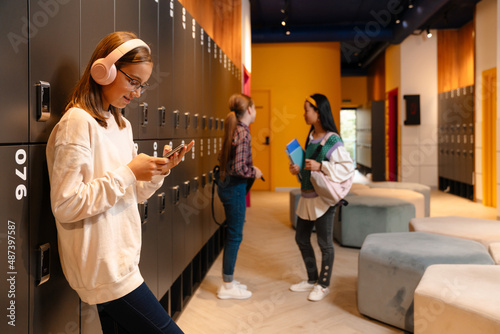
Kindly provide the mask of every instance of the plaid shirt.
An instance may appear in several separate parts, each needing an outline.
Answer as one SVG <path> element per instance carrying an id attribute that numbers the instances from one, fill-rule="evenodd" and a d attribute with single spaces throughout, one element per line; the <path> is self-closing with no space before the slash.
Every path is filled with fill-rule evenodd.
<path id="1" fill-rule="evenodd" d="M 251 139 L 250 130 L 248 126 L 239 121 L 233 135 L 231 156 L 230 167 L 228 171 L 228 175 L 238 176 L 248 178 L 255 178 L 255 171 L 253 167 L 251 147 Z"/>

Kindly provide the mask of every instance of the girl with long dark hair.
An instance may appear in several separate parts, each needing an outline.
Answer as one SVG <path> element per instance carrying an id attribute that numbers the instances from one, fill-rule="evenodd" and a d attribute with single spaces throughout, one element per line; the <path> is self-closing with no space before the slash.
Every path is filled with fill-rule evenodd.
<path id="1" fill-rule="evenodd" d="M 334 259 L 333 236 L 333 222 L 336 206 L 331 206 L 324 201 L 316 194 L 310 180 L 311 171 L 320 171 L 324 173 L 334 181 L 342 182 L 350 178 L 354 172 L 354 164 L 349 154 L 345 149 L 340 137 L 332 115 L 330 104 L 325 95 L 315 94 L 306 98 L 304 105 L 305 112 L 304 116 L 306 124 L 311 126 L 306 142 L 305 151 L 305 159 L 302 170 L 297 164 L 290 164 L 289 169 L 293 175 L 301 174 L 301 196 L 298 203 L 297 212 L 296 241 L 305 264 L 307 273 L 308 279 L 291 286 L 290 290 L 296 292 L 310 292 L 308 297 L 309 301 L 318 301 L 322 299 L 328 294 Z M 315 256 L 310 240 L 313 227 L 316 227 L 317 239 L 322 253 L 321 267 L 318 273 Z"/>

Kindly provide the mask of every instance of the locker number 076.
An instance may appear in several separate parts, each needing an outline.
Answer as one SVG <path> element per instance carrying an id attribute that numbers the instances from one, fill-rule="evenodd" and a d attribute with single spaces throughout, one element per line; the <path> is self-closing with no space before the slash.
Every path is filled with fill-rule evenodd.
<path id="1" fill-rule="evenodd" d="M 27 156 L 26 151 L 23 149 L 19 149 L 18 151 L 17 149 L 15 156 L 15 160 L 19 168 L 16 168 L 15 173 L 22 181 L 26 182 L 27 178 L 27 168 L 25 164 L 26 164 Z M 25 184 L 19 184 L 16 188 L 15 194 L 17 200 L 21 200 L 22 198 L 27 196 L 27 188 Z"/>

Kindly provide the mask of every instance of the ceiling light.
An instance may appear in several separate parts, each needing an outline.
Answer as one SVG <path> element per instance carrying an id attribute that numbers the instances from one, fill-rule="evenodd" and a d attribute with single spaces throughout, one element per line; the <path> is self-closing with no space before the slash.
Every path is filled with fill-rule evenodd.
<path id="1" fill-rule="evenodd" d="M 284 20 L 281 22 L 282 26 L 286 26 L 286 21 Z"/>
<path id="2" fill-rule="evenodd" d="M 291 33 L 288 29 L 285 33 L 286 35 L 290 35 Z"/>
<path id="3" fill-rule="evenodd" d="M 402 21 L 398 18 L 396 18 L 395 22 L 396 24 L 400 24 L 401 22 Z"/>
<path id="4" fill-rule="evenodd" d="M 408 7 L 410 9 L 414 7 L 413 2 L 412 0 L 409 0 Z"/>
<path id="5" fill-rule="evenodd" d="M 431 38 L 432 37 L 432 33 L 431 33 L 429 28 L 427 28 L 426 32 L 427 32 L 426 36 L 428 37 L 426 38 Z"/>

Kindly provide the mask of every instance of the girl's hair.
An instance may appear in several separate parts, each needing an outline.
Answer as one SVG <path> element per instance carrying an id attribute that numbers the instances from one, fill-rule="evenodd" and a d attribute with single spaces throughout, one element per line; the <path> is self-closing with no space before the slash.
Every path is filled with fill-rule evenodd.
<path id="1" fill-rule="evenodd" d="M 133 33 L 120 31 L 111 33 L 101 40 L 96 47 L 88 64 L 81 78 L 75 88 L 69 102 L 66 107 L 65 111 L 73 107 L 78 107 L 83 109 L 89 113 L 99 124 L 105 128 L 107 127 L 106 120 L 101 113 L 102 109 L 102 86 L 95 82 L 90 73 L 92 65 L 97 59 L 104 58 L 119 46 L 129 40 L 139 38 Z M 152 64 L 152 59 L 149 50 L 145 47 L 137 47 L 123 55 L 115 64 L 117 70 L 128 64 L 147 62 Z M 120 128 L 125 128 L 125 123 L 121 116 L 120 109 L 110 105 L 110 110 Z"/>
<path id="2" fill-rule="evenodd" d="M 340 136 L 335 123 L 332 113 L 330 104 L 326 96 L 319 94 L 314 94 L 309 97 L 317 104 L 315 105 L 309 102 L 313 109 L 317 111 L 319 116 L 320 122 L 324 130 L 337 133 Z M 315 127 L 311 126 L 306 142 L 306 147 L 309 142 L 309 137 L 314 128 Z"/>
<path id="3" fill-rule="evenodd" d="M 231 155 L 232 143 L 234 132 L 236 129 L 238 121 L 243 117 L 248 108 L 254 105 L 253 100 L 247 95 L 238 93 L 231 96 L 229 100 L 229 109 L 232 110 L 228 113 L 224 122 L 224 136 L 222 150 L 219 157 L 220 167 L 221 179 L 224 180 L 226 171 L 229 166 Z"/>

